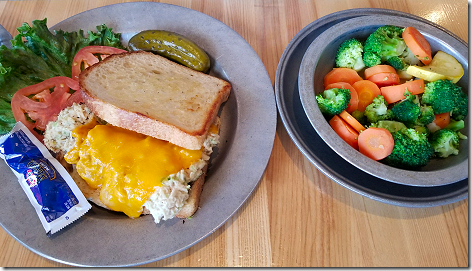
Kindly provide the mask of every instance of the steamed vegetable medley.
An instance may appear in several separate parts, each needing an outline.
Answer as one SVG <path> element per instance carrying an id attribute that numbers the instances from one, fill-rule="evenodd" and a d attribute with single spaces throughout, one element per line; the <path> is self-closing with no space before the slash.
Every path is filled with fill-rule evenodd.
<path id="1" fill-rule="evenodd" d="M 338 48 L 335 60 L 336 67 L 324 77 L 324 91 L 315 96 L 322 113 L 329 119 L 329 123 L 338 135 L 354 148 L 369 157 L 395 167 L 407 169 L 417 169 L 425 165 L 433 158 L 445 158 L 459 153 L 459 143 L 467 137 L 460 132 L 464 127 L 464 120 L 468 113 L 468 97 L 457 83 L 464 74 L 463 66 L 452 56 L 442 51 L 432 53 L 429 43 L 419 31 L 411 26 L 405 28 L 389 25 L 379 27 L 364 40 L 353 38 L 344 41 Z"/>

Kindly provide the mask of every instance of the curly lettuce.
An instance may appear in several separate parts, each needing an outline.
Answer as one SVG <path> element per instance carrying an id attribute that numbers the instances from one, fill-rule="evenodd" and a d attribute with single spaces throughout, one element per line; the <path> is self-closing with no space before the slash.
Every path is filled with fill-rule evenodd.
<path id="1" fill-rule="evenodd" d="M 103 24 L 96 27 L 96 31 L 88 31 L 86 36 L 83 30 L 68 32 L 61 30 L 51 32 L 47 26 L 47 19 L 40 20 L 34 20 L 31 25 L 24 23 L 17 29 L 18 33 L 11 41 L 11 50 L 4 45 L 0 46 L 0 134 L 4 134 L 10 131 L 15 123 L 11 110 L 10 102 L 12 97 L 16 91 L 24 87 L 38 83 L 55 76 L 64 76 L 71 77 L 72 62 L 75 55 L 80 49 L 86 46 L 93 45 L 110 46 L 125 49 L 121 42 L 121 33 L 114 33 L 112 29 Z"/>

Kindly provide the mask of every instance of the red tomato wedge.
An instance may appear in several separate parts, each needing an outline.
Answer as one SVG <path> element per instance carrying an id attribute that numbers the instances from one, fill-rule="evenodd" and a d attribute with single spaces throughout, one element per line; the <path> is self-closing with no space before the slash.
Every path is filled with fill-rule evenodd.
<path id="1" fill-rule="evenodd" d="M 73 104 L 82 102 L 82 97 L 80 93 L 78 81 L 72 79 L 68 77 L 58 76 L 46 80 L 40 83 L 23 88 L 17 91 L 13 96 L 11 102 L 12 111 L 16 121 L 21 121 L 38 139 L 42 140 L 42 136 L 33 129 L 44 131 L 48 122 L 56 120 L 57 116 L 61 110 Z M 33 122 L 27 120 L 26 114 Z M 75 91 L 71 95 L 71 90 Z"/>
<path id="2" fill-rule="evenodd" d="M 86 46 L 78 51 L 73 60 L 72 67 L 72 79 L 78 80 L 78 77 L 82 70 L 100 61 L 99 56 L 102 60 L 108 56 L 113 54 L 117 54 L 127 52 L 126 50 L 120 49 L 114 47 L 104 46 Z"/>

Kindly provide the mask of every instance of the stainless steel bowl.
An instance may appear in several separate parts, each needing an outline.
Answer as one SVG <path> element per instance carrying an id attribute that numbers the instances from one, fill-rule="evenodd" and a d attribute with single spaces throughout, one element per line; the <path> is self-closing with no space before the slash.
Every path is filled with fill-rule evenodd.
<path id="1" fill-rule="evenodd" d="M 298 86 L 301 102 L 305 112 L 311 124 L 323 140 L 338 154 L 347 161 L 358 168 L 372 175 L 384 180 L 404 185 L 429 187 L 450 184 L 468 178 L 468 140 L 462 140 L 460 146 L 460 153 L 456 156 L 451 156 L 445 159 L 432 159 L 428 165 L 418 170 L 405 170 L 392 167 L 366 157 L 343 141 L 332 129 L 319 109 L 314 96 L 323 91 L 323 78 L 334 66 L 334 60 L 338 46 L 346 39 L 355 38 L 364 39 L 381 25 L 412 26 L 418 29 L 430 43 L 433 53 L 440 50 L 452 55 L 462 64 L 465 74 L 458 83 L 467 93 L 468 87 L 468 45 L 464 42 L 440 28 L 430 25 L 418 20 L 392 15 L 373 15 L 354 18 L 336 24 L 325 31 L 314 40 L 306 51 L 300 65 Z M 461 132 L 468 136 L 468 118 L 467 116 L 465 127 Z"/>

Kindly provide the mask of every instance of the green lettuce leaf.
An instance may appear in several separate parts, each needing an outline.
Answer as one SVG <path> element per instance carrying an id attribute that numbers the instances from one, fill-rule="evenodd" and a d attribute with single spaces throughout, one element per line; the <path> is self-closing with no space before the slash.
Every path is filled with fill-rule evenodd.
<path id="1" fill-rule="evenodd" d="M 50 32 L 47 26 L 47 18 L 40 20 L 34 20 L 31 25 L 24 23 L 18 29 L 18 34 L 11 40 L 12 48 L 10 49 L 4 45 L 0 46 L 0 134 L 4 134 L 10 130 L 15 121 L 11 112 L 10 100 L 16 91 L 24 87 L 41 82 L 52 77 L 59 76 L 64 76 L 71 77 L 72 63 L 74 56 L 81 48 L 91 45 L 95 45 L 110 46 L 125 49 L 121 42 L 121 33 L 114 33 L 112 29 L 103 24 L 96 27 L 96 31 L 88 31 L 86 36 L 83 30 L 68 32 L 61 30 Z"/>

